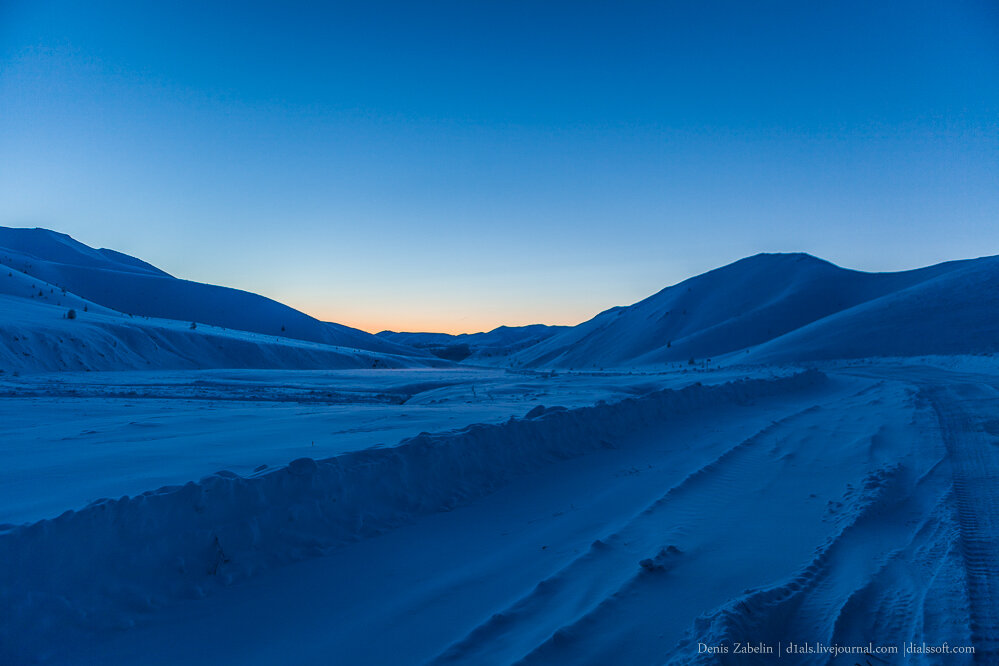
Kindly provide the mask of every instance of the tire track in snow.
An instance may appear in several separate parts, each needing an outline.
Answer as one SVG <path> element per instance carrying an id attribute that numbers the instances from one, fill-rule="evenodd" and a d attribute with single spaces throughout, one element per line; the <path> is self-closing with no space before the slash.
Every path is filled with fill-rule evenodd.
<path id="1" fill-rule="evenodd" d="M 894 557 L 913 544 L 913 535 L 925 530 L 933 532 L 934 513 L 947 491 L 946 468 L 939 464 L 915 480 L 911 471 L 899 465 L 888 466 L 868 476 L 850 511 L 853 519 L 815 551 L 814 558 L 794 576 L 779 584 L 750 591 L 698 619 L 688 637 L 673 654 L 671 664 L 706 663 L 770 663 L 771 656 L 729 657 L 722 655 L 706 658 L 698 655 L 696 643 L 721 644 L 737 641 L 760 641 L 772 645 L 794 641 L 799 644 L 819 642 L 830 645 L 848 622 L 855 622 L 877 635 L 866 634 L 858 644 L 891 642 L 874 622 L 870 607 L 856 608 L 856 600 Z M 890 601 L 888 614 L 895 618 L 911 616 L 912 603 L 904 594 Z M 831 662 L 828 654 L 793 655 L 793 663 L 817 665 Z"/>
<path id="2" fill-rule="evenodd" d="M 975 648 L 975 663 L 990 664 L 999 663 L 999 438 L 989 432 L 988 426 L 999 411 L 999 397 L 995 388 L 985 384 L 962 383 L 948 386 L 927 388 L 925 392 L 937 414 L 952 470 L 954 495 L 971 617 L 971 638 Z"/>
<path id="3" fill-rule="evenodd" d="M 659 664 L 672 657 L 683 663 L 770 663 L 777 655 L 758 657 L 742 655 L 712 656 L 698 655 L 696 642 L 729 641 L 786 640 L 789 629 L 829 639 L 846 600 L 867 581 L 886 556 L 911 538 L 919 519 L 941 503 L 950 486 L 946 466 L 939 463 L 944 447 L 932 444 L 915 454 L 909 451 L 923 429 L 915 428 L 902 406 L 913 406 L 912 393 L 895 384 L 874 395 L 859 394 L 824 406 L 814 423 L 800 422 L 789 432 L 774 433 L 771 465 L 789 464 L 777 473 L 778 482 L 755 489 L 740 477 L 725 479 L 738 503 L 728 503 L 726 515 L 709 512 L 721 525 L 702 526 L 692 535 L 701 542 L 676 561 L 676 569 L 636 576 L 583 617 L 563 627 L 524 659 L 522 663 L 608 663 Z M 849 509 L 827 518 L 822 531 L 838 525 L 824 547 L 812 548 L 806 544 L 822 543 L 821 533 L 815 534 L 818 517 L 788 506 L 809 503 L 803 493 L 813 490 L 824 496 L 844 481 L 856 481 L 865 468 L 871 471 L 860 487 L 847 492 Z M 706 609 L 718 608 L 699 619 L 688 642 L 676 647 L 672 625 L 690 620 L 676 610 L 695 599 Z M 797 527 L 761 539 L 756 530 L 769 520 Z M 872 445 L 882 452 L 877 466 L 869 466 Z M 690 499 L 714 500 L 706 487 Z M 794 475 L 803 474 L 809 484 L 795 487 Z M 885 400 L 898 416 L 885 420 Z M 818 425 L 820 439 L 810 436 Z"/>
<path id="4" fill-rule="evenodd" d="M 526 656 L 578 619 L 583 617 L 632 584 L 636 578 L 650 574 L 637 565 L 642 558 L 651 558 L 670 541 L 682 542 L 686 534 L 695 531 L 705 512 L 711 515 L 724 505 L 736 502 L 747 490 L 747 479 L 756 491 L 774 482 L 779 475 L 775 448 L 771 446 L 779 433 L 795 431 L 799 423 L 809 419 L 822 410 L 818 405 L 811 405 L 773 423 L 733 446 L 674 485 L 642 511 L 626 520 L 612 535 L 595 541 L 587 552 L 538 584 L 531 592 L 510 607 L 495 614 L 432 661 L 437 664 L 465 663 L 488 664 L 506 664 Z"/>
<path id="5" fill-rule="evenodd" d="M 952 515 L 952 492 L 947 492 L 914 533 L 910 542 L 892 553 L 880 570 L 850 596 L 842 607 L 836 622 L 831 642 L 840 645 L 863 645 L 871 642 L 900 645 L 907 642 L 918 644 L 939 645 L 949 641 L 965 645 L 970 644 L 968 605 L 956 523 Z M 957 656 L 950 664 L 970 663 L 971 656 L 964 660 Z"/>

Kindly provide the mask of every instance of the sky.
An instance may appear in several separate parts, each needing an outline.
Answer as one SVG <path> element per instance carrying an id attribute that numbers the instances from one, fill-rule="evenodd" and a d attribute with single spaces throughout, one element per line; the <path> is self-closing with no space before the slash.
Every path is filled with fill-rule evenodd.
<path id="1" fill-rule="evenodd" d="M 852 269 L 894 270 L 999 253 L 999 4 L 984 0 L 892 2 L 397 2 L 64 2 L 0 0 L 0 225 L 52 228 L 88 244 L 133 254 L 179 277 L 260 292 L 320 318 L 368 330 L 480 331 L 504 324 L 576 324 L 611 306 L 630 304 L 683 279 L 761 251 L 806 251 Z"/>

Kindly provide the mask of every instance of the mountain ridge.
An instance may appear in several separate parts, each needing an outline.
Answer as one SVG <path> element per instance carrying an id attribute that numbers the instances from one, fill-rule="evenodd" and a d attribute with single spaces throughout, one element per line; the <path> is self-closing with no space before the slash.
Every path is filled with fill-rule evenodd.
<path id="1" fill-rule="evenodd" d="M 8 280 L 0 284 L 0 295 L 50 305 L 89 308 L 94 315 L 151 317 L 160 320 L 203 325 L 286 340 L 404 358 L 435 359 L 507 367 L 584 369 L 667 366 L 708 360 L 753 363 L 790 363 L 837 358 L 946 353 L 990 353 L 999 349 L 999 256 L 951 261 L 907 271 L 866 272 L 847 269 L 807 253 L 759 253 L 668 286 L 631 305 L 609 308 L 577 326 L 501 326 L 487 332 L 453 335 L 440 333 L 383 331 L 374 335 L 336 323 L 323 322 L 259 294 L 176 278 L 146 262 L 114 250 L 91 248 L 62 233 L 41 229 L 0 228 L 0 264 L 8 269 Z M 9 303 L 4 311 L 16 313 L 18 309 Z"/>
<path id="2" fill-rule="evenodd" d="M 40 228 L 30 229 L 0 227 L 0 263 L 71 292 L 85 299 L 126 314 L 201 323 L 249 332 L 397 355 L 428 356 L 426 352 L 392 342 L 341 324 L 320 321 L 288 306 L 263 296 L 242 290 L 176 278 L 144 261 L 113 250 L 92 248 L 62 233 Z"/>
<path id="3" fill-rule="evenodd" d="M 667 287 L 634 304 L 607 309 L 591 319 L 511 356 L 511 363 L 516 366 L 581 368 L 637 366 L 714 358 L 761 345 L 837 313 L 933 279 L 982 259 L 953 261 L 908 271 L 877 273 L 849 270 L 805 253 L 759 253 Z"/>

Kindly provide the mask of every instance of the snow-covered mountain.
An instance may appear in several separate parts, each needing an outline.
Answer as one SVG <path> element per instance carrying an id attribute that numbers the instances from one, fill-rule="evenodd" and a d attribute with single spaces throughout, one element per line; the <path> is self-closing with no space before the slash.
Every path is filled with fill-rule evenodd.
<path id="1" fill-rule="evenodd" d="M 447 362 L 431 357 L 389 354 L 221 328 L 203 324 L 192 328 L 189 322 L 124 315 L 69 293 L 64 294 L 53 286 L 11 269 L 0 275 L 0 375 L 11 373 L 94 370 L 152 370 L 208 368 L 272 368 L 295 369 L 392 368 L 438 366 Z M 9 291 L 26 292 L 34 296 L 11 295 Z"/>
<path id="2" fill-rule="evenodd" d="M 748 362 L 759 363 L 873 357 L 993 353 L 999 351 L 999 257 L 986 257 L 980 259 L 942 264 L 926 270 L 937 272 L 935 276 L 828 316 L 750 350 L 742 358 Z"/>
<path id="3" fill-rule="evenodd" d="M 710 358 L 767 345 L 767 359 L 778 357 L 785 361 L 852 356 L 992 351 L 999 342 L 993 334 L 999 318 L 999 305 L 995 300 L 995 258 L 945 263 L 917 270 L 892 273 L 868 273 L 844 269 L 807 254 L 759 254 L 671 286 L 634 305 L 609 309 L 586 322 L 558 333 L 510 358 L 515 365 L 587 368 L 632 366 Z M 911 342 L 896 349 L 888 338 L 869 335 L 865 327 Z M 954 319 L 943 306 L 947 301 L 966 310 Z M 950 289 L 964 292 L 954 300 L 946 293 Z M 953 326 L 959 320 L 968 324 L 963 328 Z M 942 331 L 936 335 L 926 335 L 927 330 Z"/>
<path id="4" fill-rule="evenodd" d="M 91 248 L 67 235 L 44 229 L 0 228 L 0 264 L 122 313 L 206 324 L 243 331 L 382 353 L 423 356 L 427 354 L 343 325 L 323 322 L 266 297 L 236 289 L 178 279 L 141 260 L 112 250 Z"/>
<path id="5" fill-rule="evenodd" d="M 751 363 L 790 362 L 839 358 L 992 352 L 999 349 L 999 257 L 950 262 L 916 270 L 891 273 L 869 273 L 845 269 L 807 254 L 759 254 L 684 281 L 630 306 L 612 308 L 575 327 L 544 326 L 500 327 L 489 332 L 457 335 L 384 331 L 376 335 L 319 320 L 265 297 L 240 290 L 178 279 L 143 261 L 112 250 L 91 248 L 64 234 L 42 229 L 0 228 L 0 309 L 3 313 L 0 361 L 13 370 L 108 369 L 162 364 L 166 367 L 358 367 L 405 365 L 410 357 L 418 366 L 440 358 L 473 364 L 576 368 L 634 367 L 709 359 Z M 73 343 L 87 327 L 102 331 L 88 343 Z M 78 310 L 78 319 L 67 327 L 67 309 Z M 277 356 L 259 350 L 279 345 Z M 106 336 L 106 351 L 93 352 Z M 120 353 L 118 342 L 133 355 Z"/>
<path id="6" fill-rule="evenodd" d="M 321 322 L 272 300 L 244 291 L 180 280 L 136 258 L 110 250 L 96 250 L 58 233 L 41 229 L 13 229 L 0 227 L 0 372 L 190 368 L 331 368 L 416 367 L 443 363 L 428 353 L 340 325 Z"/>

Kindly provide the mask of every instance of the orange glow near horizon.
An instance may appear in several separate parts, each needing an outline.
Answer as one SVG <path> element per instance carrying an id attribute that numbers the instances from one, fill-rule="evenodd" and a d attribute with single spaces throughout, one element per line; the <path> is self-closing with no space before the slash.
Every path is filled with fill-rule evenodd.
<path id="1" fill-rule="evenodd" d="M 266 296 L 322 321 L 336 323 L 374 334 L 383 331 L 444 333 L 453 335 L 486 332 L 501 326 L 525 326 L 534 324 L 572 326 L 588 320 L 611 306 L 635 302 L 646 295 L 643 288 L 634 295 L 622 295 L 572 293 L 570 288 L 532 294 L 519 302 L 504 294 L 468 294 L 459 289 L 445 295 L 439 292 L 402 294 L 397 291 L 387 294 L 360 285 L 349 295 L 339 290 L 315 289 L 306 293 L 277 290 L 270 292 Z"/>
<path id="2" fill-rule="evenodd" d="M 463 283 L 440 285 L 437 289 L 421 290 L 406 282 L 389 285 L 359 281 L 348 284 L 336 279 L 315 279 L 309 289 L 297 289 L 284 284 L 269 290 L 256 274 L 247 284 L 240 280 L 240 288 L 264 296 L 322 321 L 339 324 L 374 334 L 384 331 L 458 334 L 487 332 L 501 326 L 551 325 L 572 326 L 588 320 L 610 307 L 634 303 L 656 290 L 643 285 L 627 290 L 578 289 L 578 280 L 571 277 L 560 284 L 549 284 L 531 289 L 525 294 L 523 288 L 504 289 L 470 280 Z M 210 284 L 212 277 L 197 276 Z"/>
<path id="3" fill-rule="evenodd" d="M 501 319 L 477 317 L 470 316 L 459 321 L 452 319 L 404 316 L 390 317 L 352 316 L 346 312 L 332 313 L 303 309 L 303 312 L 323 321 L 332 322 L 374 334 L 382 331 L 444 333 L 454 335 L 488 332 L 501 326 L 522 326 L 536 324 L 572 326 L 585 321 L 588 317 L 574 321 L 563 317 L 551 317 L 536 321 L 530 320 L 524 321 L 519 318 Z"/>

